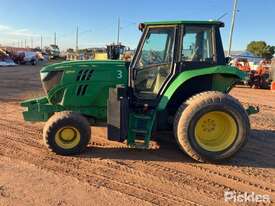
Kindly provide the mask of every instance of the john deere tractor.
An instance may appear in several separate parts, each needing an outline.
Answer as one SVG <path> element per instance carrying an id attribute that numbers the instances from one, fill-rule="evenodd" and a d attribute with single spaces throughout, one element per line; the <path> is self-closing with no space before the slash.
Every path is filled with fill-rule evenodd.
<path id="1" fill-rule="evenodd" d="M 46 146 L 52 151 L 61 155 L 69 155 L 81 153 L 90 141 L 91 137 L 90 125 L 107 125 L 108 139 L 115 141 L 126 142 L 131 148 L 148 148 L 152 132 L 172 130 L 180 149 L 197 161 L 220 161 L 231 157 L 243 147 L 251 130 L 248 115 L 252 108 L 245 110 L 240 102 L 228 94 L 235 83 L 243 79 L 246 75 L 238 69 L 227 65 L 219 29 L 225 25 L 218 21 L 166 21 L 162 22 L 149 22 L 140 24 L 139 29 L 143 32 L 135 54 L 131 63 L 118 60 L 85 61 L 65 62 L 49 65 L 43 68 L 40 73 L 42 83 L 46 96 L 25 101 L 20 104 L 28 109 L 22 113 L 26 121 L 42 121 L 46 122 L 43 132 L 43 138 Z"/>

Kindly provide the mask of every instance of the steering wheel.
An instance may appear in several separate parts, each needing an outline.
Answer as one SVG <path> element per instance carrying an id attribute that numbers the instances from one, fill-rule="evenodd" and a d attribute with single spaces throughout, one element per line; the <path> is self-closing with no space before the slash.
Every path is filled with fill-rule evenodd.
<path id="1" fill-rule="evenodd" d="M 158 52 L 151 50 L 150 49 L 149 56 L 149 60 L 150 64 L 158 64 L 162 62 L 162 58 L 160 56 Z"/>

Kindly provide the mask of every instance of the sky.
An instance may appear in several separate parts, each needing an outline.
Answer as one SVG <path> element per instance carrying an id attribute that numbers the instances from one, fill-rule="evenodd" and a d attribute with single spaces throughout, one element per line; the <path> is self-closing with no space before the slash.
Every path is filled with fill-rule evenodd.
<path id="1" fill-rule="evenodd" d="M 141 34 L 137 27 L 140 22 L 149 21 L 172 20 L 204 20 L 217 19 L 226 14 L 221 20 L 225 23 L 225 27 L 221 30 L 225 50 L 228 48 L 228 38 L 230 29 L 231 17 L 233 6 L 233 0 L 136 0 L 102 0 L 98 1 L 90 0 L 30 0 L 26 1 L 18 0 L 0 0 L 0 44 L 12 46 L 24 45 L 26 40 L 27 46 L 40 46 L 40 38 L 43 37 L 43 47 L 54 42 L 54 34 L 56 31 L 57 42 L 61 49 L 75 48 L 76 43 L 76 27 L 79 26 L 79 48 L 96 47 L 103 46 L 117 40 L 117 28 L 118 16 L 121 20 L 121 31 L 120 39 L 123 44 L 129 46 L 134 49 L 138 42 Z M 244 50 L 249 42 L 253 40 L 263 40 L 271 45 L 275 45 L 275 0 L 239 0 L 232 49 L 235 50 Z"/>

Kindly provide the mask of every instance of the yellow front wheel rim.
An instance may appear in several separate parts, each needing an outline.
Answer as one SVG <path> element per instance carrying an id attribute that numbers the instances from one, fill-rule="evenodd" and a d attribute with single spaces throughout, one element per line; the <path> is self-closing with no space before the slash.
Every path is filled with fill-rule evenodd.
<path id="1" fill-rule="evenodd" d="M 237 137 L 238 129 L 237 124 L 233 117 L 226 112 L 218 111 L 213 111 L 205 114 L 201 116 L 195 125 L 195 137 L 196 141 L 200 147 L 207 151 L 214 152 L 218 152 L 223 151 L 229 148 L 234 142 Z"/>
<path id="2" fill-rule="evenodd" d="M 78 129 L 74 127 L 66 126 L 61 128 L 57 131 L 57 132 L 55 136 L 55 141 L 58 146 L 64 149 L 71 149 L 75 147 L 79 144 L 80 140 L 80 133 Z"/>

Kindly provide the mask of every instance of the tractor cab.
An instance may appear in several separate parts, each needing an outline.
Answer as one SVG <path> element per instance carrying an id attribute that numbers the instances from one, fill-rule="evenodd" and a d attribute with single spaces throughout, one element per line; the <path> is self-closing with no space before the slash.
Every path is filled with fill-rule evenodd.
<path id="1" fill-rule="evenodd" d="M 130 87 L 133 88 L 133 94 L 137 103 L 137 104 L 146 102 L 150 105 L 155 105 L 169 84 L 179 73 L 193 69 L 204 68 L 220 65 L 225 65 L 225 59 L 221 42 L 219 27 L 224 25 L 220 22 L 156 22 L 152 23 L 148 23 L 140 24 L 139 29 L 144 31 L 134 58 L 131 65 L 130 74 Z"/>

